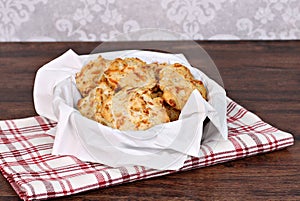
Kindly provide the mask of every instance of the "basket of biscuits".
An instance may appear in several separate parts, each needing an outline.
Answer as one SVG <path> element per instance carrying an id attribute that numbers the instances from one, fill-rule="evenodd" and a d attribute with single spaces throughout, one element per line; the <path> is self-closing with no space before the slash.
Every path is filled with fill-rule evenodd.
<path id="1" fill-rule="evenodd" d="M 206 90 L 202 82 L 194 78 L 188 68 L 178 63 L 170 64 L 157 62 L 148 64 L 138 58 L 117 58 L 113 60 L 108 60 L 100 56 L 95 60 L 93 60 L 84 66 L 80 72 L 76 74 L 76 84 L 78 89 L 83 97 L 78 103 L 78 108 L 82 115 L 110 127 L 122 130 L 146 130 L 153 126 L 160 124 L 178 120 L 180 113 L 193 90 L 197 89 L 204 99 L 206 99 Z"/>
<path id="2" fill-rule="evenodd" d="M 82 160 L 101 163 L 113 167 L 128 165 L 140 165 L 157 169 L 172 170 L 181 168 L 188 155 L 197 157 L 203 139 L 213 137 L 222 140 L 227 138 L 225 90 L 199 70 L 190 66 L 184 55 L 178 55 L 144 51 L 128 51 L 108 52 L 90 56 L 80 56 L 71 50 L 43 67 L 37 72 L 34 91 L 35 108 L 39 114 L 57 122 L 57 126 L 51 131 L 55 137 L 53 155 L 73 155 Z M 206 119 L 210 122 L 210 126 L 205 126 Z"/>

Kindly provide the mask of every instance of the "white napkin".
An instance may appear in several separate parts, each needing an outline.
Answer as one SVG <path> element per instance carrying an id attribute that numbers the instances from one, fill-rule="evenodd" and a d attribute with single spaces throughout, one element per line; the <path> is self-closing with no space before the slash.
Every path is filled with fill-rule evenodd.
<path id="1" fill-rule="evenodd" d="M 35 108 L 38 114 L 58 122 L 56 129 L 51 131 L 55 134 L 55 139 L 52 153 L 56 155 L 73 155 L 84 161 L 97 162 L 114 167 L 126 165 L 140 165 L 156 169 L 165 170 L 174 170 L 178 169 L 182 166 L 188 155 L 197 157 L 199 154 L 201 140 L 211 139 L 227 140 L 226 109 L 226 95 L 224 89 L 217 84 L 200 71 L 191 67 L 185 58 L 182 54 L 169 54 L 135 50 L 100 53 L 104 58 L 111 59 L 118 57 L 138 57 L 148 62 L 152 62 L 156 61 L 173 63 L 178 62 L 188 67 L 196 78 L 202 80 L 208 90 L 208 103 L 204 100 L 197 90 L 192 93 L 181 113 L 178 121 L 157 125 L 145 131 L 120 131 L 103 125 L 82 116 L 76 108 L 77 101 L 81 98 L 80 94 L 77 90 L 74 77 L 76 72 L 79 72 L 85 62 L 98 56 L 99 55 L 90 55 L 80 56 L 70 50 L 61 56 L 40 68 L 37 73 L 34 86 L 34 100 Z M 211 121 L 211 125 L 205 127 L 205 134 L 203 134 L 203 121 L 207 116 Z"/>

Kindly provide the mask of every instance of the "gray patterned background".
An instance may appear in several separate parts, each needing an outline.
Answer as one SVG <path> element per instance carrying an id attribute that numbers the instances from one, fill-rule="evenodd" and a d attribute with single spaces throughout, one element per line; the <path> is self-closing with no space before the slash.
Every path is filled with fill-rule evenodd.
<path id="1" fill-rule="evenodd" d="M 85 0 L 0 0 L 0 41 L 58 41 L 133 40 L 197 39 L 202 40 L 232 40 L 255 39 L 300 39 L 300 0 L 294 0 L 200 0 Z M 142 30 L 135 37 L 122 35 L 125 33 L 132 32 Z"/>

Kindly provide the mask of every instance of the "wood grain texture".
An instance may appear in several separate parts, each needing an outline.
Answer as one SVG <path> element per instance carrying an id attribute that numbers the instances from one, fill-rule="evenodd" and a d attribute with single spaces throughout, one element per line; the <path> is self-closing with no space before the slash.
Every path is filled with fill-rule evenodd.
<path id="1" fill-rule="evenodd" d="M 300 200 L 300 126 L 299 122 L 300 116 L 300 41 L 236 41 L 208 42 L 203 41 L 198 42 L 208 53 L 214 61 L 222 76 L 228 96 L 249 110 L 255 113 L 265 121 L 280 129 L 294 134 L 295 140 L 295 145 L 283 150 L 242 159 L 195 170 L 165 176 L 82 193 L 76 195 L 54 199 L 57 200 L 190 200 Z M 0 120 L 6 119 L 21 118 L 36 115 L 33 104 L 32 93 L 35 74 L 38 68 L 60 55 L 70 48 L 79 54 L 89 54 L 99 43 L 61 42 L 59 43 L 0 43 Z M 172 52 L 189 52 L 188 59 L 193 65 L 198 65 L 199 59 L 196 54 L 197 48 L 185 42 L 126 42 L 106 43 L 101 45 L 102 51 L 108 51 L 124 49 L 147 49 L 162 50 Z M 0 174 L 0 200 L 20 200 L 7 181 Z"/>

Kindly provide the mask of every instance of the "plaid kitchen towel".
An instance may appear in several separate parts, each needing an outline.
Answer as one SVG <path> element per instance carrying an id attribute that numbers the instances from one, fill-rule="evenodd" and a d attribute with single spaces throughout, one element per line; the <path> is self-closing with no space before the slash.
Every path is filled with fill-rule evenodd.
<path id="1" fill-rule="evenodd" d="M 72 156 L 57 156 L 51 155 L 54 137 L 45 132 L 57 124 L 39 116 L 22 119 L 0 121 L 0 169 L 5 178 L 7 179 L 21 199 L 28 200 L 50 198 L 69 195 L 85 191 L 138 180 L 170 174 L 178 171 L 161 171 L 138 166 L 133 166 L 114 168 L 95 163 L 83 162 Z M 184 165 L 179 171 L 184 171 L 211 165 L 252 155 L 277 150 L 291 145 L 295 142 L 291 134 L 281 131 L 264 122 L 255 115 L 228 98 L 227 101 L 227 116 L 229 136 L 227 141 L 213 142 L 204 143 L 201 147 L 201 158 L 190 157 L 186 160 Z"/>

